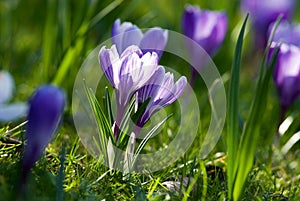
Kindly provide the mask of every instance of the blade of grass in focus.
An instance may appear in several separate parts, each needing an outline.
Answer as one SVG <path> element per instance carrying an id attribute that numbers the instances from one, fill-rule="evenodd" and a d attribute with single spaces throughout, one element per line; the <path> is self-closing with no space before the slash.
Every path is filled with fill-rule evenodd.
<path id="1" fill-rule="evenodd" d="M 232 69 L 228 97 L 229 98 L 228 105 L 228 111 L 227 134 L 227 144 L 228 164 L 227 168 L 228 182 L 228 196 L 231 201 L 232 195 L 233 190 L 234 182 L 237 166 L 237 155 L 239 140 L 239 128 L 238 107 L 238 103 L 240 76 L 241 61 L 243 41 L 244 33 L 248 17 L 248 14 L 245 19 L 239 35 L 238 40 L 236 46 L 235 52 Z"/>

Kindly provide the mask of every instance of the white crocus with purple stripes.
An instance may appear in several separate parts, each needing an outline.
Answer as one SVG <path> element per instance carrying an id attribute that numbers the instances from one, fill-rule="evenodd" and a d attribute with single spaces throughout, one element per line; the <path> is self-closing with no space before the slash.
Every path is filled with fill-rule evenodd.
<path id="1" fill-rule="evenodd" d="M 136 46 L 130 46 L 126 49 L 123 52 L 120 57 L 115 45 L 113 45 L 110 49 L 106 49 L 106 47 L 102 47 L 99 53 L 99 62 L 102 69 L 105 75 L 108 80 L 112 85 L 114 87 L 117 101 L 117 113 L 115 123 L 114 133 L 116 138 L 118 137 L 119 127 L 123 117 L 126 108 L 131 98 L 135 92 L 145 85 L 148 80 L 152 77 L 158 66 L 158 55 L 154 52 L 149 52 L 143 55 L 141 50 Z"/>
<path id="2" fill-rule="evenodd" d="M 187 80 L 185 76 L 181 76 L 178 81 L 174 84 L 174 78 L 173 74 L 169 72 L 165 73 L 165 70 L 163 66 L 159 66 L 158 68 L 149 81 L 137 92 L 137 96 L 138 104 L 142 104 L 144 102 L 149 98 L 151 98 L 147 106 L 145 111 L 138 121 L 137 124 L 138 127 L 142 127 L 150 118 L 154 113 L 167 106 L 172 103 L 179 98 L 179 97 L 183 92 L 187 84 Z"/>

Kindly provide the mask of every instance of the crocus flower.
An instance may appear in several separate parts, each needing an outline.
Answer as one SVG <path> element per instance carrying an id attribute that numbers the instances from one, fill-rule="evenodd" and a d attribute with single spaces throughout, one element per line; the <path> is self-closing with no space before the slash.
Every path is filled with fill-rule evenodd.
<path id="1" fill-rule="evenodd" d="M 26 143 L 22 160 L 22 166 L 23 170 L 22 175 L 23 182 L 25 182 L 27 175 L 34 164 L 40 157 L 42 153 L 49 141 L 53 135 L 59 128 L 65 103 L 65 96 L 64 92 L 60 89 L 54 86 L 50 85 L 45 85 L 38 88 L 31 98 L 29 102 L 29 107 L 28 120 L 25 138 Z"/>
<path id="2" fill-rule="evenodd" d="M 293 13 L 293 9 L 295 5 L 295 0 L 241 0 L 241 6 L 242 12 L 249 13 L 253 25 L 255 36 L 255 41 L 257 48 L 265 48 L 266 43 L 268 35 L 267 35 L 269 25 L 277 19 L 280 14 L 282 14 L 283 19 L 290 19 Z"/>
<path id="3" fill-rule="evenodd" d="M 26 115 L 27 109 L 27 104 L 19 102 L 17 103 L 8 103 L 12 97 L 15 86 L 13 78 L 10 74 L 9 72 L 3 70 L 1 71 L 0 72 L 0 122 L 7 122 L 15 120 L 22 117 Z"/>
<path id="4" fill-rule="evenodd" d="M 281 42 L 289 44 L 292 44 L 297 46 L 300 47 L 300 24 L 294 24 L 287 21 L 281 21 L 276 30 L 274 35 L 273 40 L 275 42 Z M 270 25 L 269 30 L 269 37 L 271 34 L 271 32 L 274 25 L 274 23 Z"/>
<path id="5" fill-rule="evenodd" d="M 136 46 L 130 46 L 126 49 L 123 52 L 120 57 L 115 45 L 113 45 L 110 49 L 106 49 L 106 47 L 102 47 L 99 53 L 99 62 L 102 69 L 105 75 L 108 80 L 112 85 L 114 87 L 117 101 L 117 112 L 114 132 L 116 139 L 118 134 L 118 128 L 122 120 L 126 107 L 134 93 L 139 89 L 145 85 L 145 84 L 151 77 L 157 68 L 158 64 L 158 55 L 154 52 L 148 52 L 143 55 L 142 51 Z"/>
<path id="6" fill-rule="evenodd" d="M 217 51 L 222 43 L 224 39 L 226 34 L 228 21 L 227 16 L 225 12 L 212 11 L 208 10 L 202 10 L 201 11 L 199 7 L 190 5 L 185 7 L 182 19 L 182 28 L 184 35 L 192 39 L 198 43 L 210 56 L 213 56 Z"/>
<path id="7" fill-rule="evenodd" d="M 137 124 L 138 127 L 142 127 L 150 118 L 154 113 L 167 106 L 172 103 L 179 98 L 179 97 L 183 92 L 187 83 L 186 77 L 184 76 L 180 77 L 178 81 L 174 83 L 174 75 L 168 72 L 166 74 L 163 66 L 159 66 L 153 75 L 146 84 L 142 88 L 137 91 L 137 98 L 138 106 L 144 102 L 149 98 L 151 98 L 144 112 L 138 121 Z"/>
<path id="8" fill-rule="evenodd" d="M 300 93 L 300 49 L 296 46 L 283 43 L 280 47 L 278 56 L 276 61 L 275 66 L 273 77 L 278 93 L 280 100 L 282 112 L 282 115 L 284 115 L 288 107 L 299 97 Z M 269 60 L 273 54 L 276 43 L 273 42 L 270 49 Z"/>
<path id="9" fill-rule="evenodd" d="M 168 38 L 168 31 L 162 29 L 158 27 L 156 27 L 149 29 L 144 35 L 142 32 L 137 26 L 129 22 L 125 22 L 121 23 L 120 19 L 117 19 L 114 23 L 113 25 L 111 34 L 112 38 L 112 43 L 115 44 L 120 55 L 128 46 L 135 45 L 137 46 L 141 49 L 144 54 L 147 52 L 151 52 L 155 51 L 160 58 L 166 45 Z"/>

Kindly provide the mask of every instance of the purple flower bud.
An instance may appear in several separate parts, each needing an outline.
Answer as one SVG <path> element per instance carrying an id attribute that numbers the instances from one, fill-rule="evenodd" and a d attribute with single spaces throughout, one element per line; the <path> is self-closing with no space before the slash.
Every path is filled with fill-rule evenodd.
<path id="1" fill-rule="evenodd" d="M 102 69 L 107 79 L 111 83 L 115 90 L 117 102 L 117 111 L 115 131 L 115 136 L 117 139 L 117 131 L 123 117 L 126 107 L 134 93 L 139 89 L 145 85 L 148 80 L 149 80 L 156 70 L 158 65 L 158 56 L 154 51 L 152 54 L 149 52 L 143 55 L 141 50 L 136 46 L 130 46 L 119 56 L 115 44 L 110 49 L 106 49 L 106 47 L 102 47 L 99 53 L 99 62 Z"/>
<path id="2" fill-rule="evenodd" d="M 277 19 L 280 14 L 282 14 L 283 19 L 290 19 L 293 13 L 293 9 L 295 5 L 295 0 L 271 0 L 273 1 L 267 0 L 241 0 L 241 6 L 242 12 L 249 13 L 254 28 L 255 36 L 255 42 L 258 48 L 265 48 L 266 43 L 267 41 L 268 33 L 267 33 L 269 25 Z"/>
<path id="3" fill-rule="evenodd" d="M 138 90 L 137 94 L 137 98 L 138 104 L 142 104 L 144 102 L 150 97 L 150 101 L 148 104 L 144 113 L 140 118 L 136 126 L 142 127 L 150 118 L 154 113 L 167 106 L 172 103 L 179 98 L 179 97 L 183 92 L 187 83 L 186 77 L 184 76 L 180 77 L 178 81 L 175 84 L 173 74 L 169 73 L 165 73 L 165 70 L 163 66 L 159 66 L 159 67 L 153 75 L 146 84 L 142 88 Z"/>
<path id="4" fill-rule="evenodd" d="M 274 35 L 273 41 L 276 42 L 281 42 L 289 44 L 292 44 L 297 46 L 300 47 L 300 25 L 298 24 L 292 24 L 287 21 L 282 21 L 278 26 Z M 269 28 L 269 37 L 270 37 L 272 29 L 274 25 L 274 23 L 272 23 Z"/>
<path id="5" fill-rule="evenodd" d="M 282 110 L 286 110 L 300 95 L 300 50 L 298 46 L 290 45 L 283 43 L 280 47 L 278 56 L 276 62 L 273 77 L 279 96 L 281 104 Z M 277 44 L 273 42 L 270 50 L 269 57 L 269 61 L 271 57 Z"/>
<path id="6" fill-rule="evenodd" d="M 213 11 L 207 10 L 200 10 L 200 8 L 196 6 L 192 6 L 188 5 L 190 6 L 186 6 L 182 19 L 182 27 L 184 35 L 194 40 L 211 56 L 215 54 L 222 43 L 224 39 L 226 34 L 228 21 L 226 13 L 222 12 Z"/>
<path id="7" fill-rule="evenodd" d="M 168 38 L 168 31 L 162 29 L 158 27 L 156 27 L 149 29 L 144 35 L 142 32 L 137 26 L 129 22 L 125 22 L 121 24 L 121 23 L 120 19 L 117 19 L 113 24 L 111 36 L 112 36 L 112 43 L 116 45 L 117 49 L 120 54 L 128 47 L 132 45 L 136 45 L 137 46 L 141 49 L 144 54 L 147 52 L 156 52 L 159 57 L 161 57 L 163 51 L 166 45 Z"/>
<path id="8" fill-rule="evenodd" d="M 29 107 L 28 120 L 25 138 L 26 142 L 22 163 L 23 171 L 23 177 L 25 178 L 31 168 L 41 155 L 46 146 L 53 135 L 59 128 L 65 103 L 65 96 L 64 92 L 60 89 L 54 86 L 50 85 L 45 85 L 40 87 L 39 87 L 32 97 L 29 102 Z"/>

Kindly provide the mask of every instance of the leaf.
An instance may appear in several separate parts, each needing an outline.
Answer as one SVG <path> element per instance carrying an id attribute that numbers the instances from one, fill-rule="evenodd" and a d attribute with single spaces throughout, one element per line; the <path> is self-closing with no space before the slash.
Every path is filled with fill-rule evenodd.
<path id="1" fill-rule="evenodd" d="M 49 0 L 47 2 L 47 13 L 44 31 L 43 36 L 43 43 L 42 50 L 43 54 L 42 61 L 43 65 L 42 80 L 44 81 L 48 81 L 49 76 L 49 72 L 52 68 L 54 64 L 56 47 L 57 33 L 57 24 L 56 20 L 57 8 L 57 1 Z"/>
<path id="2" fill-rule="evenodd" d="M 122 149 L 126 147 L 128 141 L 129 135 L 128 137 L 127 132 L 129 125 L 130 117 L 132 112 L 134 109 L 135 103 L 135 99 L 133 98 L 129 104 L 129 106 L 124 115 L 123 119 L 121 123 L 120 130 L 121 131 L 118 138 L 116 143 L 119 148 Z"/>
<path id="3" fill-rule="evenodd" d="M 237 154 L 239 141 L 239 125 L 238 106 L 239 84 L 240 75 L 241 61 L 242 50 L 243 40 L 245 29 L 248 17 L 248 14 L 245 19 L 239 35 L 238 40 L 236 46 L 235 52 L 232 69 L 229 90 L 228 95 L 229 99 L 228 104 L 227 140 L 228 168 L 228 193 L 229 199 L 231 199 L 233 190 L 234 182 L 234 178 L 236 173 L 237 161 Z"/>
<path id="4" fill-rule="evenodd" d="M 104 105 L 105 111 L 105 115 L 106 115 L 108 120 L 110 124 L 110 126 L 112 126 L 114 122 L 113 114 L 112 109 L 110 96 L 108 88 L 109 87 L 105 87 Z"/>
<path id="5" fill-rule="evenodd" d="M 137 123 L 140 118 L 144 113 L 151 99 L 151 97 L 150 97 L 146 99 L 142 104 L 138 106 L 138 110 L 132 115 L 132 121 L 135 123 Z"/>
<path id="6" fill-rule="evenodd" d="M 110 165 L 112 156 L 111 154 L 113 154 L 112 150 L 108 149 L 112 147 L 112 144 L 115 144 L 115 140 L 114 135 L 106 117 L 99 104 L 94 94 L 93 93 L 92 89 L 87 88 L 86 84 L 85 86 L 86 91 L 90 105 L 92 108 L 93 113 L 98 129 L 99 144 L 95 140 L 97 148 L 104 154 L 105 160 L 109 162 L 109 166 Z"/>
<path id="7" fill-rule="evenodd" d="M 138 147 L 136 153 L 135 151 L 135 155 L 132 163 L 134 166 L 135 160 L 136 162 L 137 157 L 145 146 L 148 141 L 153 135 L 157 130 L 158 129 L 173 115 L 171 114 L 169 115 L 154 127 L 150 130 L 148 134 L 143 139 Z"/>
<path id="8" fill-rule="evenodd" d="M 65 200 L 64 197 L 64 191 L 63 184 L 65 176 L 64 167 L 66 153 L 65 150 L 65 144 L 63 144 L 63 147 L 60 156 L 60 166 L 59 171 L 57 176 L 56 189 L 56 201 L 61 201 Z"/>
<path id="9" fill-rule="evenodd" d="M 134 133 L 132 132 L 128 141 L 126 150 L 125 155 L 123 171 L 124 174 L 131 173 L 132 165 L 133 165 L 132 163 L 134 154 L 134 150 L 136 141 L 136 137 Z"/>

